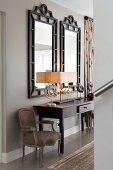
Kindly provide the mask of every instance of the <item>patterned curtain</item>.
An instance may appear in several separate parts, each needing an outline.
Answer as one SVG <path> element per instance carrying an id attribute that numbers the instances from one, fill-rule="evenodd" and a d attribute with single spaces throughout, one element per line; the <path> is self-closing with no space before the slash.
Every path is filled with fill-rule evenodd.
<path id="1" fill-rule="evenodd" d="M 84 64 L 84 70 L 85 68 L 84 72 L 85 76 L 84 77 L 85 93 L 85 97 L 87 97 L 88 94 L 92 92 L 93 88 L 93 60 L 94 56 L 93 41 L 93 32 L 94 34 L 93 20 L 90 18 L 86 16 L 84 18 L 84 33 L 85 37 L 84 38 L 85 41 L 84 44 L 85 42 L 84 47 L 84 54 L 85 52 L 84 57 L 85 55 L 84 61 L 85 59 Z"/>

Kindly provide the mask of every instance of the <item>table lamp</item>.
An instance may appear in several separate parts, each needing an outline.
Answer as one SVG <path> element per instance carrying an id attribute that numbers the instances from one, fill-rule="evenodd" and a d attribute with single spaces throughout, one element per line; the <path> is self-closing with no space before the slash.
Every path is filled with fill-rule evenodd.
<path id="1" fill-rule="evenodd" d="M 54 85 L 52 87 L 53 89 L 55 84 L 59 84 L 61 89 L 61 84 L 64 83 L 75 82 L 76 80 L 76 73 L 74 72 L 37 72 L 36 75 L 36 82 L 39 83 L 46 83 Z M 61 91 L 60 93 L 60 104 L 61 102 Z M 57 93 L 54 94 L 57 95 Z"/>

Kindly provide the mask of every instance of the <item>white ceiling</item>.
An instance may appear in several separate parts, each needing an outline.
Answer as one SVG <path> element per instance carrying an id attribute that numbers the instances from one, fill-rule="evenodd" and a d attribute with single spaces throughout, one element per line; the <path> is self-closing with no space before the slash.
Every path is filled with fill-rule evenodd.
<path id="1" fill-rule="evenodd" d="M 93 19 L 93 0 L 51 0 L 51 1 L 63 6 L 67 8 L 72 10 L 73 11 L 82 15 L 92 17 Z"/>

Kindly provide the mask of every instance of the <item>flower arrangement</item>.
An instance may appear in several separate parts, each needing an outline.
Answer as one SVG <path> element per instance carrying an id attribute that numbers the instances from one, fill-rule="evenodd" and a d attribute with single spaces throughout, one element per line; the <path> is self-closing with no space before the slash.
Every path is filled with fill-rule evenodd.
<path id="1" fill-rule="evenodd" d="M 64 88 L 60 90 L 60 93 L 65 94 L 70 93 L 74 90 L 71 88 Z"/>

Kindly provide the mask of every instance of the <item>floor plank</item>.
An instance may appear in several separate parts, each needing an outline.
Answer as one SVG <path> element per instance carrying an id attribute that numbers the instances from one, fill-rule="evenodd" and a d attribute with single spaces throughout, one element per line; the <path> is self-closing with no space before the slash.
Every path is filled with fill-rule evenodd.
<path id="1" fill-rule="evenodd" d="M 90 142 L 94 139 L 94 135 L 93 128 L 91 129 L 87 129 L 83 131 L 85 132 L 79 132 L 66 138 L 65 139 L 65 148 L 64 146 L 65 153 L 59 157 L 57 155 L 57 150 L 54 150 L 50 152 L 45 153 L 44 156 L 44 165 L 41 169 L 39 166 L 39 161 L 37 156 L 37 159 L 35 153 L 32 153 L 26 156 L 24 161 L 23 162 L 21 158 L 19 159 L 14 161 L 7 164 L 0 164 L 0 170 L 40 170 L 46 170 L 49 165 L 51 165 L 60 159 L 61 159 L 69 154 L 73 152 Z"/>

